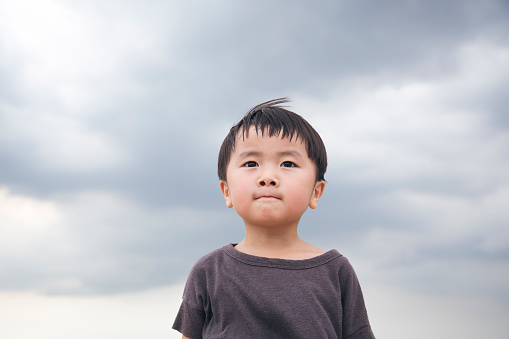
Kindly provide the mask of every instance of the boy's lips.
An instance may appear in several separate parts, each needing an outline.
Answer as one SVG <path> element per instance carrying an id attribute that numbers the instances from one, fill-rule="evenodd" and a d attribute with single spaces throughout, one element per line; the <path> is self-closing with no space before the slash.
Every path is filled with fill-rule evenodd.
<path id="1" fill-rule="evenodd" d="M 255 200 L 260 200 L 271 199 L 275 199 L 280 200 L 281 198 L 277 196 L 268 194 L 262 194 L 264 195 L 260 195 L 255 198 Z"/>

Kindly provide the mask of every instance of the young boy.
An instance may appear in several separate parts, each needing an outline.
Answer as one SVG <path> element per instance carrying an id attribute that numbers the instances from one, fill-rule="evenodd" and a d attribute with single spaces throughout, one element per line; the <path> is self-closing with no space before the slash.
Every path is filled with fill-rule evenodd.
<path id="1" fill-rule="evenodd" d="M 185 289 L 182 303 L 173 328 L 181 332 L 184 338 L 368 338 L 374 338 L 369 323 L 360 286 L 354 271 L 348 260 L 335 250 L 325 251 L 306 243 L 298 237 L 297 228 L 300 219 L 308 206 L 315 209 L 325 187 L 324 175 L 327 163 L 325 146 L 317 132 L 300 116 L 281 107 L 287 99 L 277 99 L 259 105 L 250 110 L 241 121 L 231 128 L 220 149 L 218 164 L 220 186 L 228 208 L 233 207 L 244 221 L 246 232 L 243 241 L 220 248 L 200 259 L 190 273 Z"/>

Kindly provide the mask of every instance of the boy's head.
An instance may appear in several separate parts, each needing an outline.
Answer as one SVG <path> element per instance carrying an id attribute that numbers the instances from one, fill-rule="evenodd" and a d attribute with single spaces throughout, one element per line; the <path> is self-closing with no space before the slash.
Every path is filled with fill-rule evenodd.
<path id="1" fill-rule="evenodd" d="M 249 111 L 237 124 L 233 126 L 221 145 L 218 160 L 218 175 L 220 180 L 227 182 L 227 169 L 231 156 L 235 149 L 236 142 L 239 135 L 243 138 L 248 136 L 250 128 L 254 126 L 255 132 L 263 134 L 268 133 L 268 137 L 277 136 L 291 140 L 295 140 L 299 139 L 304 143 L 309 159 L 314 163 L 316 170 L 316 181 L 324 180 L 324 176 L 327 165 L 327 156 L 325 147 L 321 138 L 314 128 L 304 119 L 300 116 L 292 112 L 285 109 L 280 105 L 288 102 L 287 98 L 282 98 L 269 101 L 256 106 Z"/>

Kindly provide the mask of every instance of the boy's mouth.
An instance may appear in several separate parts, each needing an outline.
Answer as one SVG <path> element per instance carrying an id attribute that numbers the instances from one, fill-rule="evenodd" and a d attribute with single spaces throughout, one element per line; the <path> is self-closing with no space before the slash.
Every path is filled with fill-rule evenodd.
<path id="1" fill-rule="evenodd" d="M 263 195 L 256 197 L 255 200 L 264 200 L 275 199 L 280 200 L 280 198 L 272 195 Z"/>

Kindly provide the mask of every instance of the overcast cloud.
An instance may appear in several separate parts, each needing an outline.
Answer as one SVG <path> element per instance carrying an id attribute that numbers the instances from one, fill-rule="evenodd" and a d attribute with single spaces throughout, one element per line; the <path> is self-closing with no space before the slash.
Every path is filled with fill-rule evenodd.
<path id="1" fill-rule="evenodd" d="M 22 325 L 27 320 L 24 305 L 46 305 L 58 314 L 57 300 L 73 300 L 75 319 L 103 304 L 117 311 L 117 301 L 126 295 L 126 307 L 165 307 L 140 300 L 159 300 L 176 312 L 181 289 L 193 261 L 217 247 L 243 239 L 242 220 L 224 206 L 216 174 L 217 150 L 229 129 L 251 107 L 267 100 L 287 96 L 293 100 L 289 108 L 305 117 L 321 133 L 329 153 L 326 190 L 317 210 L 308 211 L 301 221 L 301 237 L 324 249 L 336 248 L 351 260 L 361 280 L 376 335 L 381 338 L 438 338 L 507 338 L 509 330 L 509 254 L 509 127 L 507 91 L 509 82 L 509 8 L 507 1 L 207 1 L 0 1 L 0 277 L 0 299 L 19 306 L 18 313 L 0 306 L 0 317 L 13 320 L 0 336 L 7 338 L 32 338 Z M 106 338 L 139 338 L 143 328 L 119 330 L 120 317 L 100 324 Z M 151 337 L 165 338 L 172 321 L 170 314 L 162 332 Z M 143 315 L 125 310 L 125 318 L 139 319 Z M 48 337 L 56 338 L 49 327 L 41 325 Z M 62 328 L 61 337 L 70 337 Z"/>

